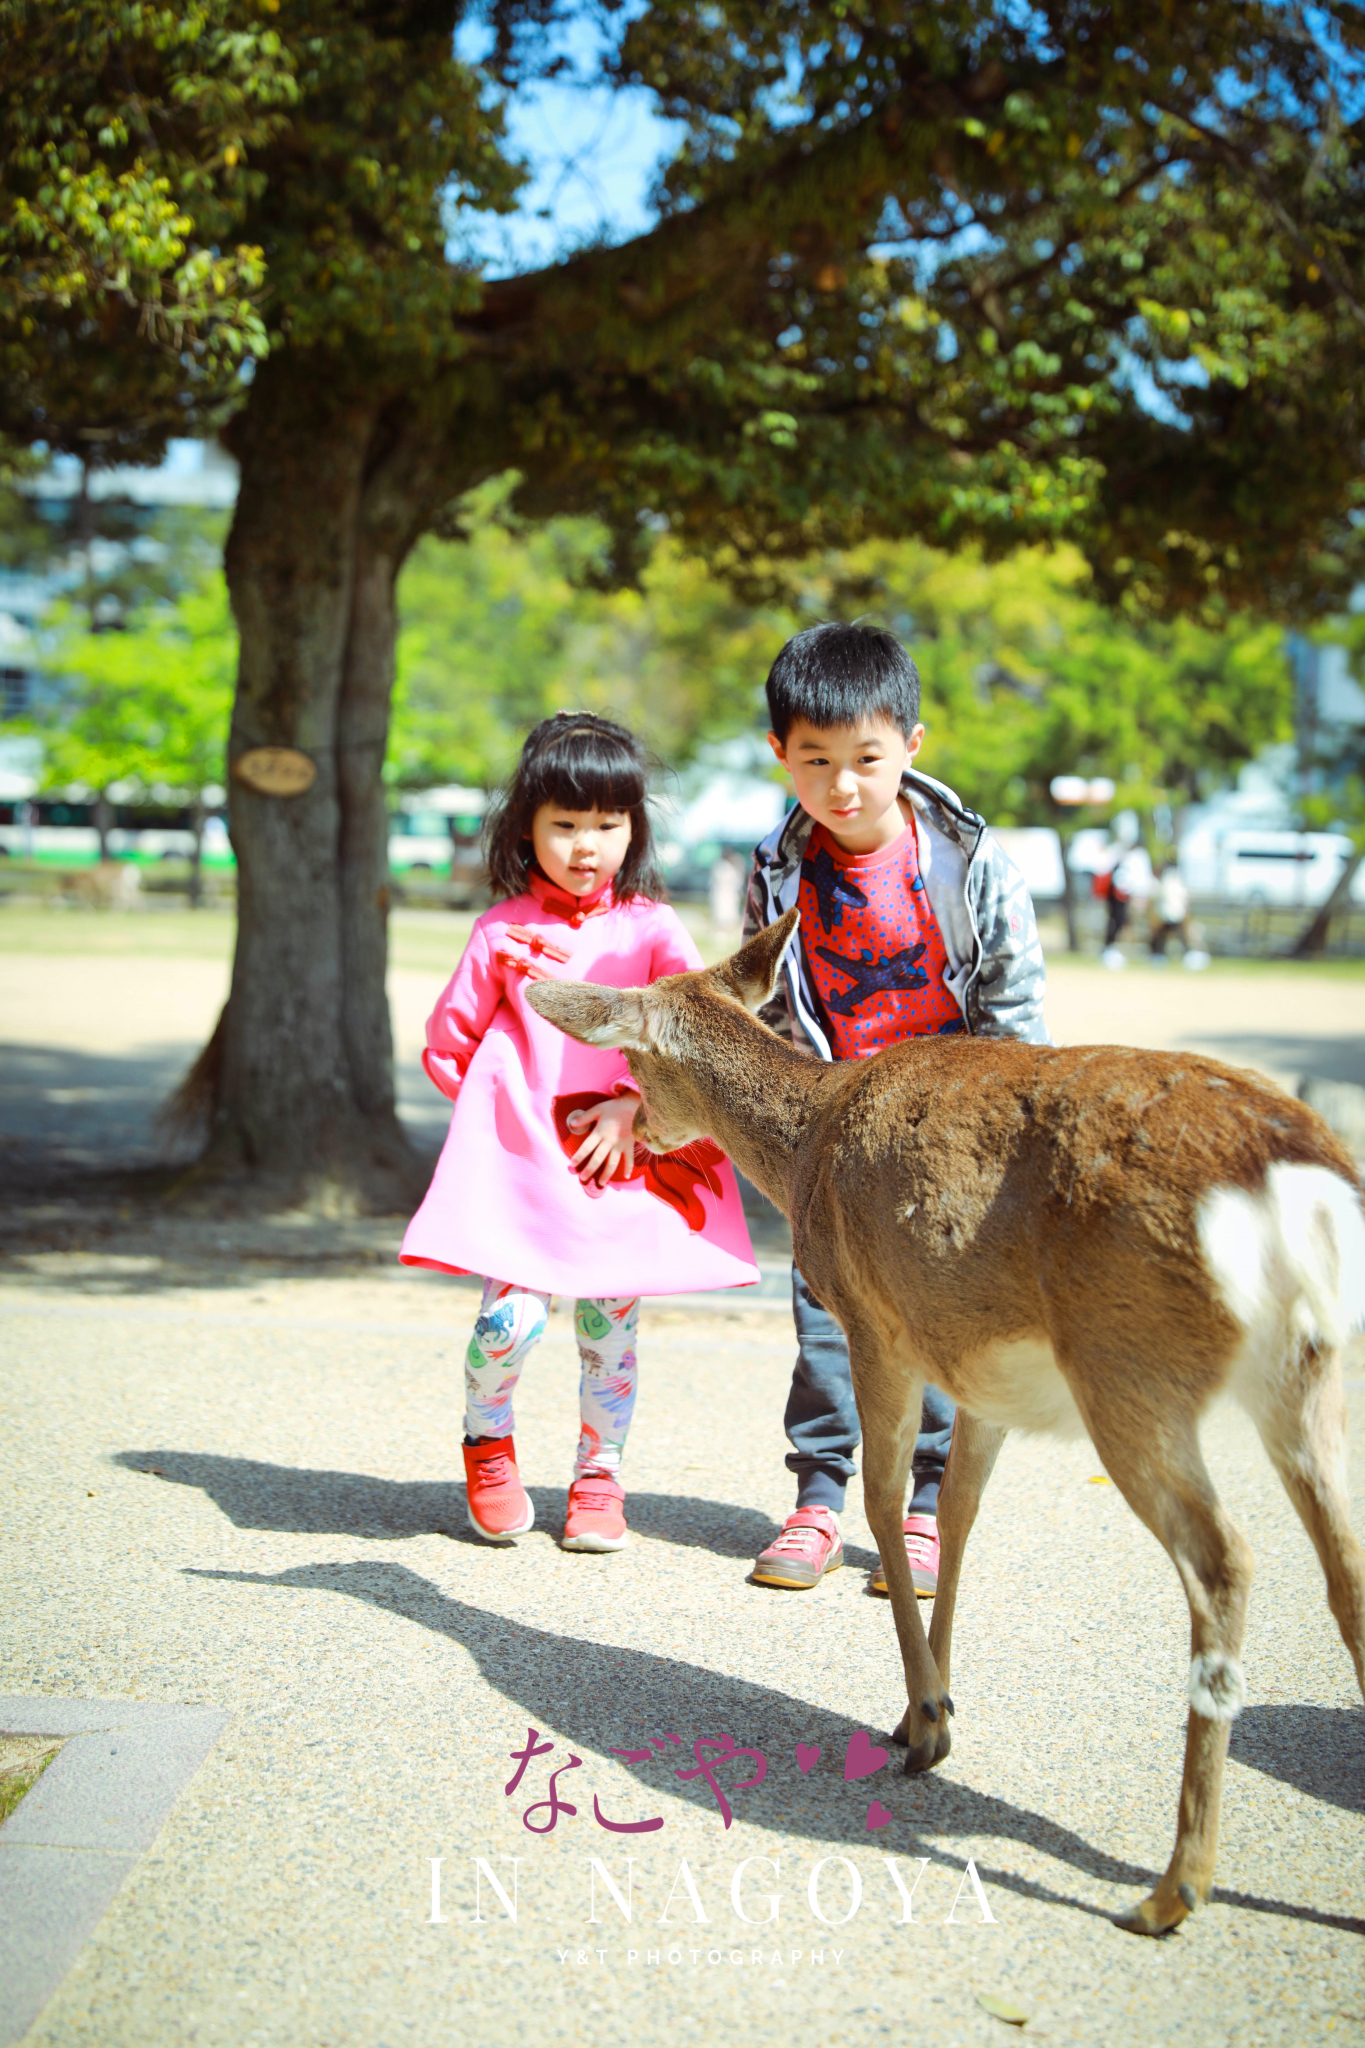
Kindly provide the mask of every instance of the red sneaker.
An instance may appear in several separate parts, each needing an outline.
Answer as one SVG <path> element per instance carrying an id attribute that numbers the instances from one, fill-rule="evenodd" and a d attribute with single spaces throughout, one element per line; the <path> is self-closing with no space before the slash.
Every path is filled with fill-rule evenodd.
<path id="1" fill-rule="evenodd" d="M 590 1472 L 575 1479 L 570 1486 L 562 1546 L 566 1550 L 601 1552 L 617 1550 L 627 1545 L 628 1533 L 623 1510 L 624 1493 L 620 1484 L 610 1475 Z"/>
<path id="2" fill-rule="evenodd" d="M 754 1584 L 799 1590 L 811 1589 L 828 1572 L 841 1566 L 844 1560 L 842 1539 L 834 1512 L 824 1507 L 799 1509 L 787 1518 L 779 1535 L 757 1558 L 751 1577 Z"/>
<path id="3" fill-rule="evenodd" d="M 534 1523 L 534 1508 L 520 1481 L 512 1436 L 463 1446 L 468 1494 L 467 1513 L 470 1526 L 485 1540 L 502 1543 L 530 1530 Z"/>
<path id="4" fill-rule="evenodd" d="M 919 1599 L 932 1598 L 937 1590 L 940 1548 L 935 1515 L 908 1515 L 903 1523 L 906 1552 L 910 1564 L 914 1589 Z M 879 1561 L 869 1583 L 869 1591 L 887 1596 L 888 1590 L 884 1569 Z"/>

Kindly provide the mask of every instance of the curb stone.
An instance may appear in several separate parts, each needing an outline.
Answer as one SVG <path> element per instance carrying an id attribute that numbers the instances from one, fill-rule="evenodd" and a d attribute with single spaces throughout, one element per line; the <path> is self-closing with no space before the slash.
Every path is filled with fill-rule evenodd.
<path id="1" fill-rule="evenodd" d="M 157 1836 L 176 1801 L 232 1718 L 224 1709 L 105 1699 L 87 1699 L 0 1696 L 0 1731 L 63 1738 L 65 1746 L 0 1829 L 0 2044 L 16 2043 L 27 2033 L 89 1939 L 125 1879 Z"/>

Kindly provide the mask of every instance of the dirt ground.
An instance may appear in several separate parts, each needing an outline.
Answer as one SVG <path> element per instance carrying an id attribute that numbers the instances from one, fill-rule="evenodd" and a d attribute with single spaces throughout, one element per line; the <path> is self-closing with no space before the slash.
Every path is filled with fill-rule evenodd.
<path id="1" fill-rule="evenodd" d="M 150 1165 L 161 1153 L 153 1127 L 155 1110 L 208 1036 L 229 985 L 231 924 L 224 913 L 83 914 L 0 912 L 0 1158 L 14 1169 L 56 1163 L 75 1168 Z M 1059 1043 L 1115 1043 L 1197 1051 L 1260 1070 L 1291 1091 L 1305 1074 L 1365 1084 L 1365 964 L 1322 968 L 1218 963 L 1203 975 L 1153 967 L 1137 956 L 1121 975 L 1063 955 L 1050 961 L 1047 1014 Z M 424 1022 L 465 941 L 470 919 L 441 913 L 406 912 L 395 917 L 390 982 L 401 1110 L 420 1143 L 438 1145 L 446 1122 L 444 1105 L 419 1068 Z M 702 920 L 699 938 L 714 953 Z"/>

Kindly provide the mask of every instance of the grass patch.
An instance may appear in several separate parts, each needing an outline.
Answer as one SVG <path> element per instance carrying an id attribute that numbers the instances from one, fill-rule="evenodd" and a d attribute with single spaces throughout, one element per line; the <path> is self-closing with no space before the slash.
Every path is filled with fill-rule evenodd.
<path id="1" fill-rule="evenodd" d="M 75 956 L 195 957 L 222 960 L 231 958 L 235 932 L 235 915 L 226 909 L 208 908 L 199 911 L 153 908 L 131 912 L 52 908 L 5 904 L 0 907 L 0 953 L 40 957 Z"/>
<path id="2" fill-rule="evenodd" d="M 0 1734 L 0 1825 L 12 1813 L 58 1753 L 62 1745 L 60 1740 L 49 1737 Z"/>
<path id="3" fill-rule="evenodd" d="M 150 907 L 130 913 L 0 902 L 0 955 L 39 957 L 190 957 L 230 960 L 235 936 L 235 914 L 229 907 L 215 906 L 192 912 L 183 908 Z M 453 973 L 471 931 L 475 913 L 403 906 L 394 910 L 389 924 L 390 964 L 395 968 L 445 976 Z M 1332 957 L 1302 962 L 1278 958 L 1216 956 L 1206 972 L 1218 976 L 1237 975 L 1293 977 L 1298 980 L 1365 981 L 1365 958 Z M 715 940 L 705 906 L 686 903 L 676 907 L 708 963 L 725 956 L 736 948 L 737 940 Z M 1048 949 L 1049 970 L 1104 972 L 1095 954 L 1069 955 L 1054 945 Z M 1136 948 L 1130 955 L 1131 971 L 1158 972 Z M 1179 976 L 1183 971 L 1174 959 L 1164 972 Z"/>

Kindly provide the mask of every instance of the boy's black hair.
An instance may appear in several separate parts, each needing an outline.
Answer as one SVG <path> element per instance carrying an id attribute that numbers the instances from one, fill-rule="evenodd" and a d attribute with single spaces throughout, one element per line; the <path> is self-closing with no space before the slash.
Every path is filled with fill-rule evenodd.
<path id="1" fill-rule="evenodd" d="M 833 622 L 815 626 L 791 638 L 780 651 L 768 676 L 766 690 L 771 728 L 784 747 L 793 723 L 800 718 L 819 730 L 848 729 L 870 716 L 882 716 L 908 738 L 920 717 L 920 679 L 914 660 L 891 632 L 871 626 Z"/>
<path id="2" fill-rule="evenodd" d="M 641 742 L 624 727 L 587 711 L 560 712 L 542 722 L 527 736 L 516 771 L 490 808 L 483 832 L 489 880 L 495 898 L 512 898 L 524 892 L 535 863 L 529 834 L 536 810 L 547 801 L 574 811 L 620 811 L 630 814 L 631 836 L 626 857 L 611 886 L 617 903 L 641 895 L 662 901 L 665 892 L 657 861 L 646 798 L 651 759 Z"/>

